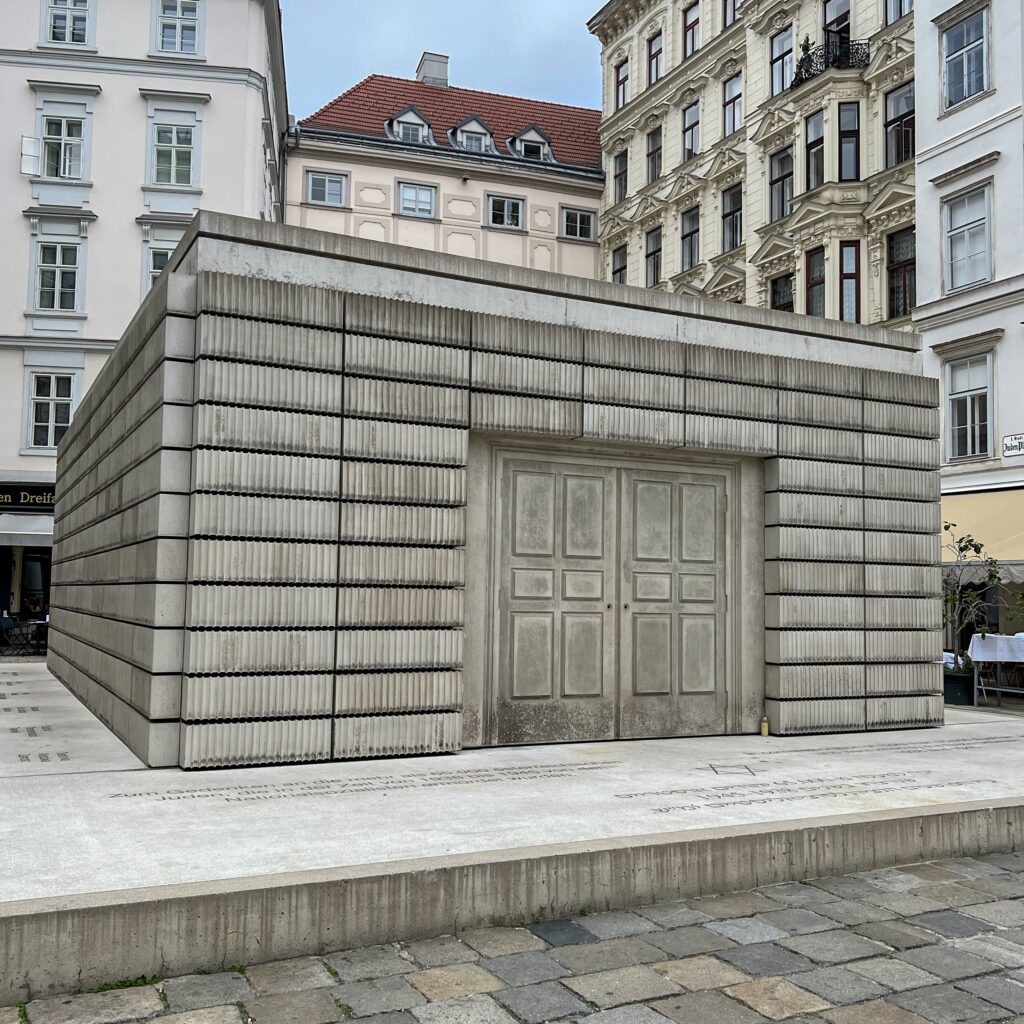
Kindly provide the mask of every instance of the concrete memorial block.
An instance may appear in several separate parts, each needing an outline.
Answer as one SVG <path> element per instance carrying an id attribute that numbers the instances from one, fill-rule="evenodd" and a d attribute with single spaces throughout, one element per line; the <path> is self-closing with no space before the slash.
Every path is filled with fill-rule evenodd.
<path id="1" fill-rule="evenodd" d="M 917 338 L 858 325 L 816 322 L 797 335 L 784 315 L 400 249 L 354 239 L 203 213 L 192 224 L 176 262 L 155 286 L 80 409 L 59 450 L 50 663 L 64 682 L 150 762 L 195 767 L 423 753 L 501 742 L 752 731 L 766 712 L 773 732 L 795 733 L 938 724 L 938 384 L 921 376 Z"/>

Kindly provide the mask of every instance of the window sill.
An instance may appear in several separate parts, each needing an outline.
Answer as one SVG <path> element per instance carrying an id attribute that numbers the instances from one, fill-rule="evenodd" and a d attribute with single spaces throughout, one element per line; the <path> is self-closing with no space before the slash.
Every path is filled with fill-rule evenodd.
<path id="1" fill-rule="evenodd" d="M 24 312 L 24 317 L 28 319 L 40 318 L 59 319 L 73 321 L 84 321 L 88 318 L 86 313 L 77 311 L 40 309 L 35 309 Z"/>
<path id="2" fill-rule="evenodd" d="M 183 62 L 188 63 L 203 64 L 207 62 L 207 58 L 202 55 L 181 53 L 177 53 L 172 51 L 150 51 L 146 54 L 150 59 L 163 60 L 171 62 Z"/>
<path id="3" fill-rule="evenodd" d="M 518 227 L 510 227 L 485 223 L 481 226 L 485 229 L 493 230 L 505 233 L 527 234 L 528 233 L 526 228 Z"/>
<path id="4" fill-rule="evenodd" d="M 19 451 L 20 456 L 35 456 L 56 458 L 58 450 L 56 447 L 50 448 L 40 448 L 22 447 Z"/>
<path id="5" fill-rule="evenodd" d="M 963 100 L 952 106 L 945 108 L 942 112 L 937 115 L 936 119 L 940 121 L 955 114 L 960 111 L 989 97 L 994 95 L 995 89 L 991 87 L 983 91 Z"/>
<path id="6" fill-rule="evenodd" d="M 98 49 L 94 45 L 75 43 L 55 43 L 50 41 L 37 44 L 37 49 L 46 51 L 67 52 L 79 52 L 93 54 L 98 54 Z"/>
<path id="7" fill-rule="evenodd" d="M 986 286 L 992 283 L 992 277 L 973 282 L 953 288 L 949 287 L 944 288 L 943 295 L 945 297 L 957 296 Z"/>
<path id="8" fill-rule="evenodd" d="M 30 177 L 30 183 L 34 185 L 39 185 L 69 187 L 78 187 L 89 188 L 93 187 L 93 181 L 88 179 L 78 179 L 59 177 L 47 177 L 42 175 Z"/>
<path id="9" fill-rule="evenodd" d="M 413 221 L 432 223 L 441 223 L 441 219 L 433 215 L 428 216 L 426 215 L 411 214 L 397 211 L 392 214 L 397 218 Z"/>
<path id="10" fill-rule="evenodd" d="M 991 463 L 996 466 L 1000 465 L 1001 460 L 988 453 L 976 455 L 953 458 L 947 458 L 941 464 L 941 468 L 950 468 L 963 465 L 968 465 L 977 466 L 978 464 Z"/>
<path id="11" fill-rule="evenodd" d="M 200 187 L 159 183 L 147 183 L 142 186 L 144 191 L 148 191 L 178 194 L 183 194 L 202 195 L 203 191 Z"/>
<path id="12" fill-rule="evenodd" d="M 563 242 L 588 246 L 597 246 L 598 244 L 597 239 L 589 239 L 572 237 L 560 234 L 556 237 L 558 241 Z"/>
<path id="13" fill-rule="evenodd" d="M 328 203 L 319 203 L 306 200 L 300 203 L 300 206 L 312 209 L 323 209 L 347 212 L 352 212 L 352 207 L 348 205 Z"/>

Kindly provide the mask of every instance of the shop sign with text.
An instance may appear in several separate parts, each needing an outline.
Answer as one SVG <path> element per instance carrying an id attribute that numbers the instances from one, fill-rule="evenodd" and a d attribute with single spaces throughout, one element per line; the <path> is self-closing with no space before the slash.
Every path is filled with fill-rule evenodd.
<path id="1" fill-rule="evenodd" d="M 31 512 L 52 513 L 54 506 L 53 485 L 30 485 L 8 484 L 0 484 L 0 512 Z"/>

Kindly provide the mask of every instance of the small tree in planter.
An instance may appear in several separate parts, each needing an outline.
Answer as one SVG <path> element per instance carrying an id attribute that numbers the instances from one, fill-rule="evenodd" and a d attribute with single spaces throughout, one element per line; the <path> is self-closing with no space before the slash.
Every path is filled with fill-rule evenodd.
<path id="1" fill-rule="evenodd" d="M 986 618 L 986 603 L 983 597 L 984 590 L 998 586 L 1002 583 L 997 560 L 985 554 L 984 545 L 968 533 L 958 535 L 956 523 L 944 522 L 943 529 L 948 539 L 943 548 L 952 554 L 952 561 L 945 562 L 942 567 L 943 609 L 944 626 L 951 630 L 954 653 L 952 672 L 965 672 L 967 667 L 962 642 L 962 633 L 968 626 L 985 636 L 989 631 Z"/>

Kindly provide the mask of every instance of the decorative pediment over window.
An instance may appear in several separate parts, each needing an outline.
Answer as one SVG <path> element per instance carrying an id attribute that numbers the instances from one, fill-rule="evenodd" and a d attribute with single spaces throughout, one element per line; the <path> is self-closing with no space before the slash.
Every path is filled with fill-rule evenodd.
<path id="1" fill-rule="evenodd" d="M 745 22 L 756 32 L 765 35 L 776 33 L 794 20 L 798 4 L 791 0 L 747 0 L 743 10 Z"/>
<path id="2" fill-rule="evenodd" d="M 738 178 L 742 176 L 745 170 L 745 162 L 743 154 L 739 150 L 729 147 L 725 147 L 716 154 L 705 172 L 704 177 L 708 180 L 720 183 L 729 178 Z"/>
<path id="3" fill-rule="evenodd" d="M 702 262 L 690 269 L 669 277 L 669 282 L 672 292 L 697 297 L 702 297 L 704 293 L 702 283 L 706 268 Z"/>
<path id="4" fill-rule="evenodd" d="M 653 217 L 661 217 L 662 212 L 664 205 L 664 200 L 653 194 L 647 194 L 641 198 L 633 212 L 633 217 L 638 220 L 642 221 Z"/>
<path id="5" fill-rule="evenodd" d="M 791 107 L 781 106 L 770 110 L 766 113 L 751 136 L 751 141 L 765 146 L 774 149 L 777 143 L 784 143 L 791 140 L 796 126 L 795 114 Z"/>
<path id="6" fill-rule="evenodd" d="M 707 75 L 702 74 L 688 77 L 685 83 L 667 98 L 670 106 L 688 106 L 700 97 L 704 89 L 712 79 Z"/>
<path id="7" fill-rule="evenodd" d="M 457 124 L 450 131 L 450 138 L 453 146 L 473 152 L 494 153 L 495 149 L 492 129 L 482 119 L 470 116 Z"/>
<path id="8" fill-rule="evenodd" d="M 914 55 L 913 41 L 897 36 L 875 43 L 871 60 L 863 76 L 868 80 L 875 80 L 899 70 L 902 75 L 913 75 Z"/>
<path id="9" fill-rule="evenodd" d="M 745 48 L 741 44 L 726 53 L 707 69 L 710 77 L 724 81 L 732 77 L 743 70 L 745 55 Z"/>
<path id="10" fill-rule="evenodd" d="M 605 214 L 599 221 L 598 238 L 603 241 L 612 241 L 628 233 L 633 227 L 633 220 L 631 216 Z"/>
<path id="11" fill-rule="evenodd" d="M 430 121 L 416 107 L 412 105 L 395 114 L 387 126 L 390 136 L 402 142 L 415 143 L 433 143 Z"/>
<path id="12" fill-rule="evenodd" d="M 781 259 L 795 258 L 794 241 L 789 235 L 777 231 L 771 233 L 751 257 L 749 263 L 759 266 Z"/>
<path id="13" fill-rule="evenodd" d="M 826 206 L 812 201 L 808 201 L 800 204 L 795 212 L 789 218 L 787 222 L 787 232 L 794 237 L 805 232 L 812 231 L 831 215 L 830 209 Z"/>
<path id="14" fill-rule="evenodd" d="M 913 177 L 911 176 L 900 181 L 892 180 L 885 185 L 869 203 L 863 215 L 872 232 L 876 232 L 889 226 L 914 219 L 915 194 Z"/>
<path id="15" fill-rule="evenodd" d="M 550 139 L 536 124 L 531 124 L 508 140 L 508 147 L 511 154 L 522 158 L 544 162 L 553 162 L 555 158 L 552 149 Z"/>
<path id="16" fill-rule="evenodd" d="M 705 294 L 718 300 L 732 302 L 743 301 L 746 296 L 746 274 L 743 267 L 733 263 L 724 263 L 717 268 L 703 288 Z"/>
<path id="17" fill-rule="evenodd" d="M 668 192 L 665 197 L 665 202 L 680 203 L 685 201 L 687 205 L 692 198 L 701 192 L 706 182 L 705 178 L 689 172 L 679 172 L 672 181 Z"/>

